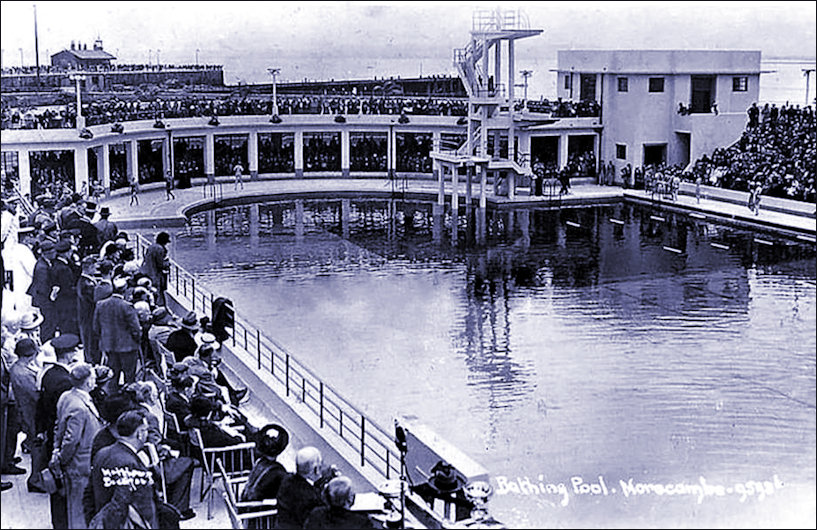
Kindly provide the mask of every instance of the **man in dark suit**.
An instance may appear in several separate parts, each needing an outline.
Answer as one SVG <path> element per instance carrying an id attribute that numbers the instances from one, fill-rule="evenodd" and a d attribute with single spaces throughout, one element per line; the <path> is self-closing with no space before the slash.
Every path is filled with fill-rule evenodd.
<path id="1" fill-rule="evenodd" d="M 45 241 L 39 245 L 39 256 L 33 271 L 32 281 L 26 293 L 32 297 L 32 305 L 38 308 L 43 316 L 44 320 L 40 328 L 41 340 L 46 341 L 50 339 L 54 334 L 56 324 L 53 313 L 53 303 L 50 298 L 50 271 L 52 263 L 56 256 L 53 243 L 49 241 Z"/>
<path id="2" fill-rule="evenodd" d="M 150 245 L 145 252 L 141 268 L 141 272 L 150 278 L 153 285 L 156 287 L 158 294 L 156 301 L 158 305 L 165 305 L 164 293 L 167 288 L 167 272 L 169 268 L 167 245 L 170 241 L 170 235 L 166 232 L 160 232 L 155 239 L 155 243 Z"/>
<path id="3" fill-rule="evenodd" d="M 55 247 L 57 255 L 50 269 L 50 293 L 49 298 L 53 303 L 56 328 L 63 334 L 68 333 L 76 335 L 79 333 L 77 322 L 77 299 L 76 290 L 77 276 L 71 264 L 72 247 L 70 242 L 62 239 Z"/>
<path id="4" fill-rule="evenodd" d="M 143 447 L 148 437 L 149 427 L 144 411 L 128 410 L 120 415 L 116 422 L 116 428 L 119 438 L 117 442 L 100 450 L 95 456 L 93 462 L 91 480 L 96 515 L 93 519 L 101 519 L 103 528 L 123 528 L 129 516 L 129 505 L 136 509 L 134 516 L 140 518 L 150 528 L 158 528 L 155 485 L 152 473 L 142 462 L 137 454 Z"/>
<path id="5" fill-rule="evenodd" d="M 96 285 L 96 280 L 93 276 L 96 270 L 96 259 L 92 256 L 86 256 L 81 263 L 82 272 L 77 282 L 77 317 L 81 340 L 85 351 L 86 360 L 94 364 L 100 364 L 101 356 L 93 334 L 93 316 L 95 309 L 94 292 Z"/>
<path id="6" fill-rule="evenodd" d="M 305 522 L 304 528 L 315 529 L 372 529 L 376 527 L 367 514 L 353 511 L 349 509 L 354 503 L 355 495 L 352 489 L 351 480 L 347 477 L 336 477 L 329 481 L 325 488 L 323 496 L 328 504 L 314 508 Z"/>
<path id="7" fill-rule="evenodd" d="M 35 442 L 37 433 L 35 423 L 37 402 L 39 395 L 36 382 L 37 376 L 40 370 L 36 360 L 39 348 L 35 341 L 27 337 L 19 339 L 15 347 L 15 353 L 19 359 L 10 367 L 10 378 L 23 426 L 31 453 L 31 459 L 34 464 L 40 461 L 41 444 Z M 27 480 L 28 491 L 44 492 L 39 474 L 33 469 Z"/>
<path id="8" fill-rule="evenodd" d="M 194 339 L 194 335 L 198 329 L 198 321 L 195 312 L 190 311 L 183 319 L 180 323 L 181 329 L 172 332 L 168 337 L 166 347 L 174 354 L 176 362 L 181 362 L 186 358 L 194 355 L 198 347 L 198 345 Z"/>
<path id="9" fill-rule="evenodd" d="M 125 384 L 134 382 L 141 338 L 141 328 L 136 311 L 132 304 L 124 300 L 123 294 L 127 286 L 127 281 L 123 278 L 116 278 L 113 285 L 114 291 L 110 297 L 97 303 L 93 319 L 93 330 L 99 337 L 99 348 L 107 357 L 109 366 L 114 372 L 114 382 L 118 384 L 120 371 L 125 374 Z"/>
<path id="10" fill-rule="evenodd" d="M 101 245 L 108 241 L 113 241 L 118 231 L 116 224 L 110 221 L 109 222 L 110 212 L 109 206 L 103 206 L 100 211 L 100 215 L 101 219 L 94 224 L 98 232 L 98 237 L 100 245 Z"/>
<path id="11" fill-rule="evenodd" d="M 51 344 L 55 351 L 57 362 L 44 369 L 40 385 L 41 393 L 37 405 L 37 412 L 35 422 L 35 427 L 38 433 L 38 443 L 42 443 L 41 461 L 31 465 L 36 466 L 36 473 L 46 468 L 51 459 L 54 446 L 54 429 L 57 418 L 57 403 L 62 394 L 73 387 L 72 381 L 69 374 L 69 364 L 73 362 L 79 346 L 79 338 L 72 334 L 65 334 L 52 339 Z M 54 528 L 67 528 L 68 521 L 66 500 L 64 495 L 59 493 L 52 494 L 50 499 L 52 524 Z"/>
<path id="12" fill-rule="evenodd" d="M 335 475 L 336 471 L 333 467 L 324 470 L 320 451 L 313 447 L 304 447 L 296 453 L 296 473 L 290 474 L 283 478 L 278 493 L 278 528 L 285 529 L 304 528 L 304 524 L 311 511 L 315 508 L 323 504 L 321 493 L 323 485 Z"/>

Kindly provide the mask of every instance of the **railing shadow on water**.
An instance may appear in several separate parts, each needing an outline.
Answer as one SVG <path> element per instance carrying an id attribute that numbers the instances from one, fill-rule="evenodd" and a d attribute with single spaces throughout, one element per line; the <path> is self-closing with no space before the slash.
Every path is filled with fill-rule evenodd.
<path id="1" fill-rule="evenodd" d="M 360 467 L 370 466 L 386 480 L 400 475 L 400 455 L 393 446 L 392 436 L 348 401 L 336 390 L 322 380 L 306 366 L 295 359 L 284 347 L 265 335 L 235 311 L 235 325 L 228 340 L 234 351 L 238 350 L 256 359 L 258 372 L 267 371 L 272 378 L 282 386 L 287 398 L 293 397 L 302 403 L 318 422 L 320 429 L 330 429 L 358 454 Z M 195 277 L 171 258 L 167 290 L 183 303 L 187 303 L 192 311 L 198 311 L 212 318 L 212 306 L 215 296 L 211 291 L 197 284 Z M 142 257 L 150 243 L 141 233 L 137 238 L 137 256 Z"/>

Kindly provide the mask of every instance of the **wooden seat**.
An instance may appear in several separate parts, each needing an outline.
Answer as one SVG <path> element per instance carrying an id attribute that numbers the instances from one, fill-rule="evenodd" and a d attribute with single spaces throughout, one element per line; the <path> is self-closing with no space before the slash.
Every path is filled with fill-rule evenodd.
<path id="1" fill-rule="evenodd" d="M 246 442 L 234 445 L 222 447 L 206 447 L 199 428 L 192 428 L 190 435 L 191 445 L 199 449 L 203 468 L 201 483 L 201 502 L 207 496 L 208 503 L 207 518 L 212 519 L 212 497 L 215 478 L 217 473 L 220 475 L 215 466 L 215 461 L 218 457 L 223 461 L 222 468 L 226 469 L 226 477 L 231 479 L 243 476 L 247 477 L 250 473 L 255 460 L 255 442 Z"/>
<path id="2" fill-rule="evenodd" d="M 241 496 L 242 491 L 247 482 L 248 476 L 232 476 L 226 472 L 220 458 L 216 458 L 216 469 L 221 479 L 228 506 L 233 508 L 238 516 L 248 515 L 243 520 L 252 520 L 249 526 L 253 528 L 274 528 L 277 513 L 277 499 L 267 499 L 259 501 L 237 501 Z"/>

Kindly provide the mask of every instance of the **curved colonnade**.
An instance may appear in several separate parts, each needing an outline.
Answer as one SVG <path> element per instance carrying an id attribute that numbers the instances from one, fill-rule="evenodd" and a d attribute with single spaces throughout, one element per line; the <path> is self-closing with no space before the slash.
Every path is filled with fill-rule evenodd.
<path id="1" fill-rule="evenodd" d="M 55 181 L 62 179 L 76 191 L 96 189 L 105 193 L 127 186 L 136 173 L 140 183 L 161 182 L 170 168 L 180 188 L 188 187 L 191 178 L 206 178 L 210 183 L 217 177 L 232 175 L 235 163 L 240 163 L 249 178 L 358 177 L 388 177 L 394 175 L 431 178 L 434 173 L 430 151 L 441 146 L 454 150 L 464 142 L 467 127 L 455 116 L 412 116 L 406 124 L 396 115 L 350 115 L 341 120 L 329 115 L 287 115 L 278 123 L 272 123 L 268 116 L 225 116 L 216 125 L 203 118 L 166 119 L 159 128 L 156 122 L 147 120 L 122 123 L 121 132 L 115 132 L 110 125 L 92 126 L 82 130 L 64 129 L 2 130 L 2 163 L 5 175 L 18 179 L 20 192 L 35 197 L 44 191 L 50 177 L 37 164 L 42 157 L 62 158 L 64 174 L 50 176 Z M 560 168 L 567 163 L 569 141 L 576 137 L 591 139 L 597 152 L 600 127 L 598 118 L 568 118 L 552 123 L 536 125 L 535 130 L 519 130 L 517 152 L 530 154 L 532 137 L 550 137 Z M 507 153 L 507 137 L 490 133 L 489 152 Z"/>

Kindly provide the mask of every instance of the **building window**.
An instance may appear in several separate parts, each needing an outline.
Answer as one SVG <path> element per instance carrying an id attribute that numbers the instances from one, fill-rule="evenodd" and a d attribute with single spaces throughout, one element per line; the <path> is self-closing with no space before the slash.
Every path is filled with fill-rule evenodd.
<path id="1" fill-rule="evenodd" d="M 733 92 L 744 92 L 748 91 L 748 77 L 742 76 L 744 77 L 733 77 Z"/>
<path id="2" fill-rule="evenodd" d="M 649 78 L 649 92 L 653 93 L 664 92 L 664 77 L 658 77 L 656 78 Z"/>
<path id="3" fill-rule="evenodd" d="M 569 90 L 571 87 L 571 75 L 569 74 L 564 76 L 564 88 L 565 90 Z"/>
<path id="4" fill-rule="evenodd" d="M 627 155 L 627 148 L 625 144 L 616 144 L 616 158 L 620 160 L 625 160 Z"/>
<path id="5" fill-rule="evenodd" d="M 628 78 L 626 77 L 619 77 L 617 78 L 618 88 L 618 92 L 628 92 Z"/>

